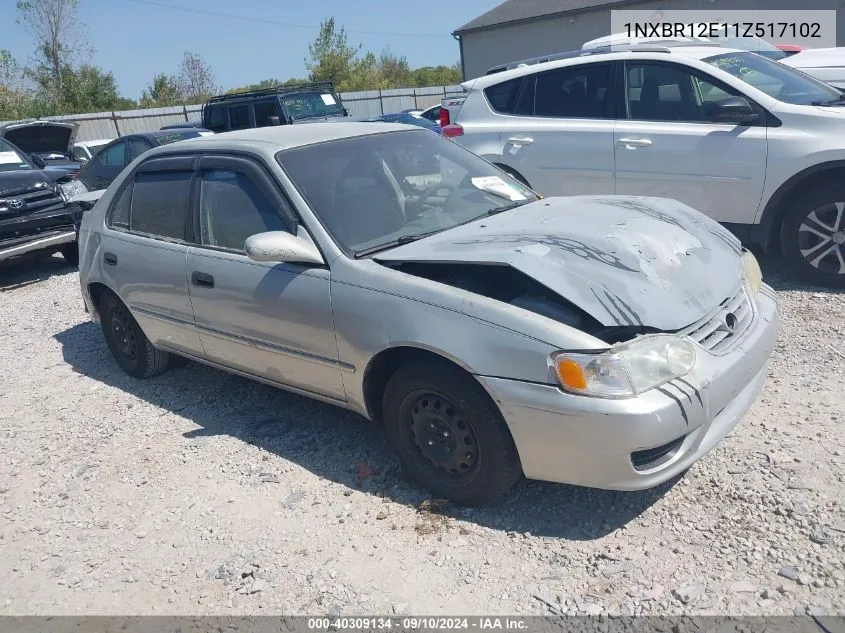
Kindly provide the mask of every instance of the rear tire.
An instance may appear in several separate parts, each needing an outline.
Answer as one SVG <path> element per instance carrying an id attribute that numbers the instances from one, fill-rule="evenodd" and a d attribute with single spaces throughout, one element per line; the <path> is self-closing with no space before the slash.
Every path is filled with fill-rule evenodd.
<path id="1" fill-rule="evenodd" d="M 69 265 L 78 266 L 79 262 L 79 245 L 77 241 L 63 245 L 58 249 L 62 256 Z"/>
<path id="2" fill-rule="evenodd" d="M 511 434 L 497 407 L 487 394 L 471 376 L 448 363 L 433 361 L 418 361 L 399 368 L 387 383 L 383 403 L 383 416 L 388 437 L 397 452 L 402 465 L 412 477 L 436 495 L 464 505 L 479 505 L 495 502 L 502 498 L 523 473 Z"/>
<path id="3" fill-rule="evenodd" d="M 813 189 L 790 201 L 781 228 L 781 242 L 783 254 L 788 267 L 795 275 L 806 282 L 826 287 L 845 288 L 845 184 L 832 182 Z"/>
<path id="4" fill-rule="evenodd" d="M 153 347 L 128 309 L 119 298 L 110 292 L 104 292 L 99 305 L 100 320 L 104 335 L 110 351 L 117 362 L 126 373 L 137 378 L 148 378 L 161 373 L 166 369 L 170 358 L 169 354 Z"/>

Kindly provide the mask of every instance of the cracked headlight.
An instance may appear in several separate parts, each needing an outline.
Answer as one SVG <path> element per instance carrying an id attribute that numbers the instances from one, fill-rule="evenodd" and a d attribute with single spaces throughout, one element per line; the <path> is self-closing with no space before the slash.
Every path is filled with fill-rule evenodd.
<path id="1" fill-rule="evenodd" d="M 554 370 L 563 389 L 572 393 L 588 396 L 610 398 L 626 398 L 635 396 L 688 373 L 695 364 L 695 348 L 691 343 L 672 335 L 649 335 L 599 354 L 560 352 L 552 355 L 551 359 Z"/>
<path id="2" fill-rule="evenodd" d="M 750 251 L 745 250 L 741 257 L 741 278 L 754 297 L 756 297 L 760 290 L 762 282 L 762 272 L 756 257 Z"/>

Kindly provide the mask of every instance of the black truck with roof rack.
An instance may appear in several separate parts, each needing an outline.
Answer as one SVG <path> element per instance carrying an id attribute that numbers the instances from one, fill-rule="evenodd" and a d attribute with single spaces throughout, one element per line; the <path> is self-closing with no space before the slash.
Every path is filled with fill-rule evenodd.
<path id="1" fill-rule="evenodd" d="M 202 127 L 217 133 L 235 130 L 280 125 L 307 123 L 339 118 L 348 116 L 348 112 L 343 106 L 331 82 L 313 82 L 300 84 L 280 85 L 265 89 L 219 95 L 211 98 L 203 107 L 202 118 Z"/>

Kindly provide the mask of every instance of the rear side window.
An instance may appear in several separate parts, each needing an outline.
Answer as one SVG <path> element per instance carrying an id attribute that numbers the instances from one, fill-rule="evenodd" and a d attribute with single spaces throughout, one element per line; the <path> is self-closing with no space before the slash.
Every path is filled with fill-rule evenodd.
<path id="1" fill-rule="evenodd" d="M 484 93 L 492 109 L 496 112 L 506 114 L 514 114 L 516 102 L 524 79 L 520 77 L 515 79 L 496 84 L 484 89 Z"/>
<path id="2" fill-rule="evenodd" d="M 190 187 L 193 173 L 188 171 L 138 173 L 135 179 L 130 210 L 129 227 L 131 231 L 176 240 L 185 240 L 186 217 Z"/>
<path id="3" fill-rule="evenodd" d="M 611 72 L 610 64 L 591 64 L 564 68 L 538 74 L 536 82 L 535 115 L 544 117 L 606 119 L 611 118 L 609 91 Z"/>
<path id="4" fill-rule="evenodd" d="M 269 118 L 273 116 L 280 116 L 275 101 L 262 101 L 254 104 L 254 115 L 256 127 L 264 127 L 270 125 Z"/>
<path id="5" fill-rule="evenodd" d="M 243 105 L 231 106 L 229 110 L 231 129 L 234 130 L 246 129 L 251 127 L 249 105 L 245 104 Z"/>
<path id="6" fill-rule="evenodd" d="M 222 132 L 227 131 L 228 125 L 227 108 L 224 106 L 209 106 L 209 114 L 208 129 L 215 132 Z"/>
<path id="7" fill-rule="evenodd" d="M 131 182 L 124 187 L 117 200 L 111 212 L 109 226 L 113 228 L 128 229 L 129 227 L 130 207 L 133 187 Z"/>

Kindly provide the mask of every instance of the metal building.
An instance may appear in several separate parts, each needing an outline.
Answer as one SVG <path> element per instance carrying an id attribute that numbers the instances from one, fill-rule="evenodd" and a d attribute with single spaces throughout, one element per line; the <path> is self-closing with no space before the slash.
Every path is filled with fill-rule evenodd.
<path id="1" fill-rule="evenodd" d="M 489 11 L 457 29 L 453 34 L 459 41 L 464 80 L 485 74 L 486 70 L 499 64 L 577 49 L 586 41 L 610 34 L 611 10 L 627 9 L 665 11 L 669 10 L 738 9 L 784 10 L 837 9 L 837 46 L 845 46 L 845 0 L 507 0 Z"/>

